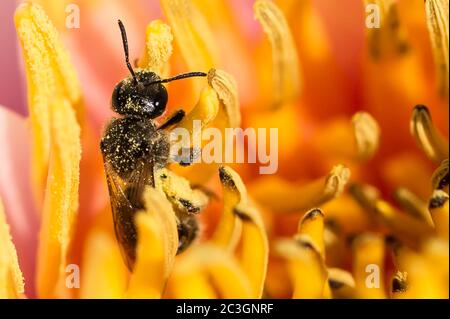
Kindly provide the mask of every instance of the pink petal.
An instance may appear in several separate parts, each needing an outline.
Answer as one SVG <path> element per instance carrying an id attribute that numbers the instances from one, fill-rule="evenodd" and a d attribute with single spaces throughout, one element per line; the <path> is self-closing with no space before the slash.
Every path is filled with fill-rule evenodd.
<path id="1" fill-rule="evenodd" d="M 24 87 L 22 83 L 19 60 L 20 56 L 14 24 L 13 16 L 17 4 L 13 1 L 0 1 L 0 42 L 2 45 L 0 63 L 0 104 L 7 105 L 9 109 L 13 110 L 21 114 L 27 114 L 26 101 L 26 97 L 24 91 Z"/>
<path id="2" fill-rule="evenodd" d="M 25 278 L 25 291 L 28 297 L 34 297 L 34 277 L 38 229 L 39 225 L 37 212 L 33 204 L 32 192 L 30 182 L 30 131 L 27 119 L 1 106 L 0 107 L 0 143 L 1 147 L 0 158 L 0 197 L 2 198 L 5 208 L 7 220 L 11 228 L 12 237 L 18 253 L 19 263 Z"/>
<path id="3" fill-rule="evenodd" d="M 150 21 L 162 17 L 158 2 L 148 2 L 140 1 L 136 2 L 108 1 L 102 0 L 91 6 L 87 5 L 81 8 L 82 15 L 80 22 L 80 28 L 62 32 L 74 64 L 78 72 L 86 105 L 88 118 L 99 133 L 103 125 L 113 114 L 110 108 L 110 98 L 116 83 L 129 75 L 125 63 L 121 37 L 117 22 L 118 18 L 122 20 L 126 28 L 129 46 L 130 57 L 132 61 L 142 55 L 144 43 L 146 26 Z"/>

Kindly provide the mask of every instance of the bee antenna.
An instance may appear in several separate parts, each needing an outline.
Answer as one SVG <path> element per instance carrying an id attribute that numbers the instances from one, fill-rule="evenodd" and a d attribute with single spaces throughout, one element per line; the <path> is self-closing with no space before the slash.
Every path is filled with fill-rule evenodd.
<path id="1" fill-rule="evenodd" d="M 190 72 L 186 73 L 180 74 L 170 78 L 164 79 L 159 80 L 150 82 L 145 84 L 146 86 L 159 83 L 167 83 L 173 81 L 191 77 L 206 77 L 207 75 L 207 73 L 201 72 Z"/>
<path id="2" fill-rule="evenodd" d="M 121 33 L 123 45 L 125 56 L 126 64 L 133 78 L 136 83 L 138 82 L 134 71 L 130 62 L 129 61 L 129 57 L 128 42 L 125 28 L 121 20 L 119 18 L 118 22 Z"/>

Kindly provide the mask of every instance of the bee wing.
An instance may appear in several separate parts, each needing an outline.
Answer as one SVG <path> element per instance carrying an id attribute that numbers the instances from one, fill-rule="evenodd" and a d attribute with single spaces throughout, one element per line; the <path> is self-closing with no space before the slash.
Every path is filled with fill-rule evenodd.
<path id="1" fill-rule="evenodd" d="M 133 172 L 123 180 L 115 171 L 108 161 L 104 161 L 104 166 L 109 192 L 115 232 L 116 237 L 119 243 L 121 252 L 127 267 L 131 270 L 134 264 L 135 258 L 135 251 L 137 239 L 137 234 L 134 222 L 134 216 L 137 211 L 144 208 L 142 201 L 142 195 L 145 185 L 154 186 L 153 175 L 153 166 L 151 161 L 140 161 Z"/>

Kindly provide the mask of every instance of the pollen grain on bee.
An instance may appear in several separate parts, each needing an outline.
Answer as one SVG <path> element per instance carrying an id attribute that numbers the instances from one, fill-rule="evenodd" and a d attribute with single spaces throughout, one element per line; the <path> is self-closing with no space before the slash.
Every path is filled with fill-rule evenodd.
<path id="1" fill-rule="evenodd" d="M 171 130 L 169 135 L 171 147 L 170 150 L 170 160 L 174 162 L 193 163 L 204 163 L 208 164 L 213 163 L 219 164 L 242 163 L 250 163 L 259 164 L 259 174 L 275 174 L 278 168 L 278 128 L 226 128 L 223 130 L 213 127 L 202 128 L 201 120 L 194 120 L 192 134 L 187 128 L 177 127 Z"/>

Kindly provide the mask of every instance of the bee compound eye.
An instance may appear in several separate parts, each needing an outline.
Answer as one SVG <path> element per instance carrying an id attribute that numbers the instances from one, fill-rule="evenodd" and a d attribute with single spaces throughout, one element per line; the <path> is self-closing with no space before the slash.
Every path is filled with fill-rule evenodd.
<path id="1" fill-rule="evenodd" d="M 121 97 L 122 91 L 123 81 L 120 81 L 115 87 L 112 94 L 111 101 L 111 105 L 114 111 L 120 114 L 122 113 L 120 112 L 119 111 L 121 110 L 122 96 Z"/>
<path id="2" fill-rule="evenodd" d="M 167 89 L 161 84 L 153 84 L 146 87 L 140 87 L 136 92 L 132 99 L 133 103 L 133 114 L 147 118 L 153 119 L 158 117 L 164 113 L 168 99 Z"/>
<path id="3" fill-rule="evenodd" d="M 151 116 L 153 118 L 155 118 L 163 114 L 166 108 L 167 103 L 168 99 L 168 94 L 166 88 L 161 84 L 156 84 L 157 88 L 155 89 L 154 94 L 152 98 L 154 105 L 154 109 Z"/>

